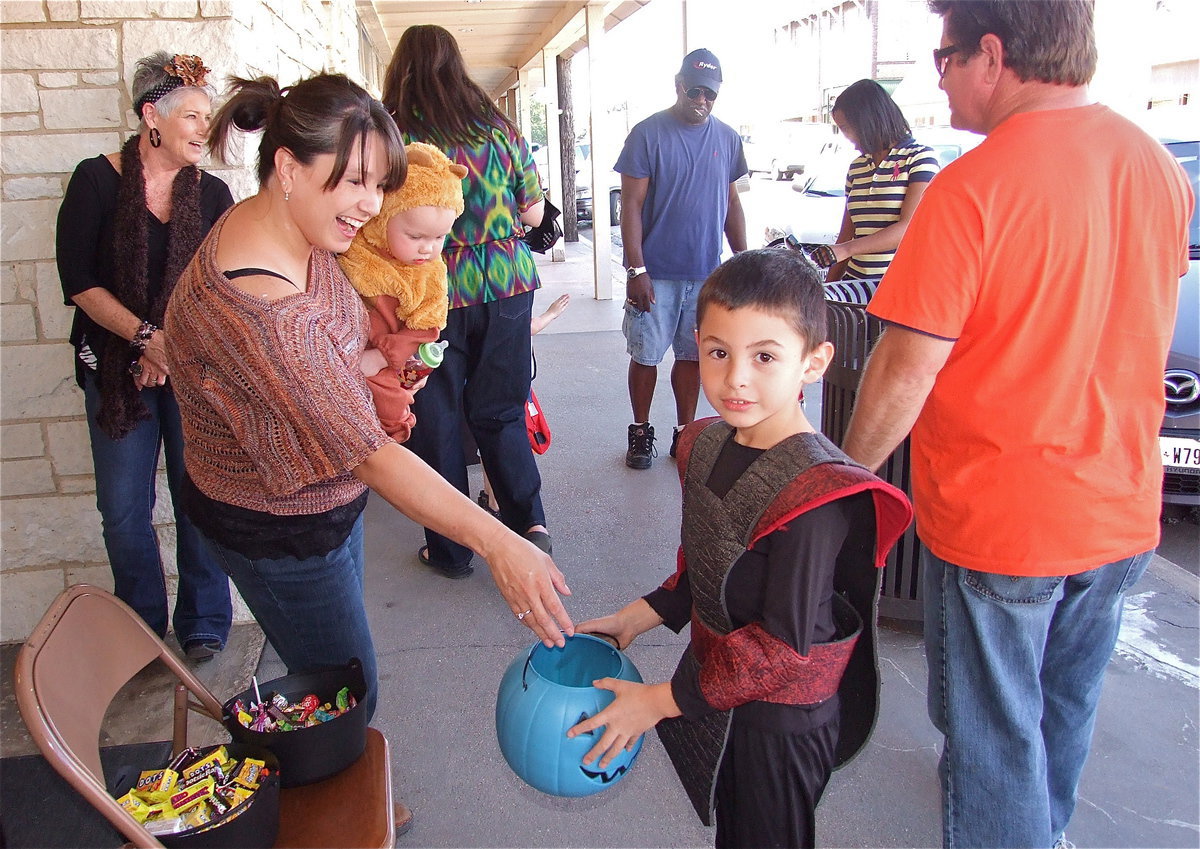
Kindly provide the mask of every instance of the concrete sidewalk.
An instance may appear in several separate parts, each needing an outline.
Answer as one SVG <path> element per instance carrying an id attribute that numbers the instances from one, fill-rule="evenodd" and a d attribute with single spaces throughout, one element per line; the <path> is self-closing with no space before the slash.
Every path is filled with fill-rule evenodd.
<path id="1" fill-rule="evenodd" d="M 372 495 L 366 513 L 367 603 L 379 658 L 382 691 L 375 723 L 391 741 L 396 795 L 414 809 L 418 821 L 399 847 L 711 847 L 714 834 L 696 819 L 656 737 L 650 733 L 634 770 L 613 788 L 586 799 L 558 799 L 533 790 L 508 770 L 496 743 L 493 714 L 498 683 L 509 662 L 532 645 L 531 633 L 516 623 L 481 561 L 470 579 L 449 581 L 417 563 L 422 529 Z M 628 419 L 625 346 L 620 331 L 622 300 L 593 301 L 587 245 L 568 245 L 568 263 L 539 263 L 546 287 L 536 297 L 539 311 L 564 291 L 573 294 L 568 313 L 535 339 L 539 373 L 535 385 L 553 431 L 553 446 L 539 461 L 556 558 L 574 592 L 567 606 L 576 622 L 611 611 L 658 584 L 674 567 L 681 505 L 675 463 L 665 456 L 674 414 L 667 374 L 662 368 L 653 413 L 663 452 L 647 472 L 623 466 Z M 1081 784 L 1079 806 L 1067 836 L 1079 847 L 1195 847 L 1200 845 L 1197 578 L 1157 557 L 1148 575 L 1133 591 L 1118 651 L 1110 664 L 1091 757 Z M 820 810 L 818 845 L 845 847 L 919 847 L 940 845 L 936 767 L 939 738 L 925 715 L 925 660 L 919 636 L 885 628 L 881 633 L 882 707 L 874 737 L 862 756 L 834 776 Z M 628 653 L 648 682 L 668 678 L 687 639 L 658 628 L 637 641 Z M 285 674 L 269 646 L 257 668 L 260 682 Z M 473 468 L 473 493 L 479 490 L 479 470 Z"/>
<path id="2" fill-rule="evenodd" d="M 530 633 L 515 622 L 481 562 L 469 580 L 447 581 L 416 562 L 422 531 L 373 495 L 366 514 L 367 597 L 380 663 L 382 690 L 376 722 L 392 743 L 397 794 L 416 811 L 417 824 L 399 845 L 442 847 L 615 847 L 712 846 L 713 832 L 699 824 L 656 737 L 650 733 L 634 770 L 612 789 L 586 799 L 556 799 L 527 787 L 507 768 L 495 741 L 493 711 L 497 687 L 506 666 L 532 643 Z M 674 412 L 664 367 L 652 412 L 663 452 L 648 472 L 623 466 L 628 411 L 625 343 L 619 331 L 622 301 L 593 301 L 586 246 L 571 245 L 565 264 L 539 263 L 545 284 L 537 298 L 538 310 L 567 290 L 573 301 L 566 314 L 535 339 L 538 363 L 537 392 L 553 430 L 553 447 L 539 459 L 556 558 L 574 593 L 567 606 L 576 622 L 611 611 L 655 586 L 674 569 L 681 503 L 675 465 L 665 454 Z M 1160 557 L 1132 596 L 1121 644 L 1110 668 L 1092 755 L 1081 785 L 1079 806 L 1068 835 L 1078 846 L 1196 847 L 1200 842 L 1197 718 L 1197 580 Z M 925 715 L 925 659 L 919 636 L 887 629 L 882 631 L 883 698 L 879 723 L 867 751 L 833 778 L 820 811 L 819 844 L 825 846 L 915 847 L 940 845 L 936 770 L 939 737 Z M 659 628 L 638 640 L 628 653 L 647 681 L 665 680 L 673 669 L 686 639 Z M 283 673 L 267 654 L 259 679 Z M 475 466 L 472 493 L 480 487 Z"/>

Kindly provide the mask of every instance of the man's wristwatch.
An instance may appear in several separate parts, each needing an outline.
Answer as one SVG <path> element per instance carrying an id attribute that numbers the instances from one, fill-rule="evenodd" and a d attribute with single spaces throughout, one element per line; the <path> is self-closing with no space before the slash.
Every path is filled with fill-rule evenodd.
<path id="1" fill-rule="evenodd" d="M 627 274 L 627 279 L 632 280 L 641 275 L 647 272 L 647 268 L 643 266 L 639 267 L 631 267 L 626 268 Z"/>

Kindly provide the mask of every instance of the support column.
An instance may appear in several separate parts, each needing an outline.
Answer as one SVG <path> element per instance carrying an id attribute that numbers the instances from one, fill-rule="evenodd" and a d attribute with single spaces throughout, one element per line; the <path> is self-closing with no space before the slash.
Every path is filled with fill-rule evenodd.
<path id="1" fill-rule="evenodd" d="M 613 250 L 610 227 L 609 201 L 610 183 L 613 179 L 612 166 L 616 159 L 618 144 L 611 136 L 606 108 L 611 99 L 608 95 L 609 80 L 601 71 L 601 59 L 606 53 L 606 40 L 604 30 L 604 3 L 591 1 L 586 8 L 586 38 L 588 46 L 589 74 L 589 110 L 588 121 L 591 146 L 591 172 L 593 219 L 594 272 L 594 297 L 599 300 L 613 299 Z"/>
<path id="2" fill-rule="evenodd" d="M 570 215 L 564 215 L 564 242 L 579 242 L 579 231 L 577 218 L 573 210 L 576 193 L 576 169 L 575 146 L 576 134 L 573 103 L 572 69 L 571 60 L 558 55 L 555 62 L 557 75 L 557 96 L 559 108 L 558 125 L 559 140 L 562 145 L 560 168 L 562 179 L 562 189 L 564 197 L 571 199 L 572 211 Z"/>
<path id="3" fill-rule="evenodd" d="M 531 111 L 531 88 L 528 71 L 521 68 L 518 72 L 518 81 L 515 90 L 517 97 L 518 126 L 522 135 L 528 140 L 532 140 Z"/>
<path id="4" fill-rule="evenodd" d="M 544 178 L 548 181 L 551 202 L 562 211 L 564 228 L 566 217 L 575 215 L 575 207 L 574 198 L 565 198 L 563 190 L 561 159 L 561 141 L 559 129 L 557 58 L 555 51 L 544 48 L 541 52 L 542 57 L 545 122 L 547 134 L 547 173 Z M 565 247 L 561 239 L 551 250 L 551 261 L 556 262 L 565 261 Z"/>

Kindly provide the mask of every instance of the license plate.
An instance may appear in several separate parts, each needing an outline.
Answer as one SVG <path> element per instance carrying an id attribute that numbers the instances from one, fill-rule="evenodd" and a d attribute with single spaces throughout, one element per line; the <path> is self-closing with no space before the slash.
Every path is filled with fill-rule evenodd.
<path id="1" fill-rule="evenodd" d="M 1176 471 L 1200 474 L 1200 439 L 1160 436 L 1160 445 L 1164 467 Z"/>

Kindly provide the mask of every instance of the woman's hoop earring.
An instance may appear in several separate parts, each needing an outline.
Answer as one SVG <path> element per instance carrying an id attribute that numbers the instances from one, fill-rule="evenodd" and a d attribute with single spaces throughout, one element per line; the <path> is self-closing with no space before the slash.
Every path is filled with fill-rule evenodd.
<path id="1" fill-rule="evenodd" d="M 156 128 L 151 128 L 149 132 L 149 142 L 152 147 L 157 148 L 161 146 L 161 132 Z"/>

